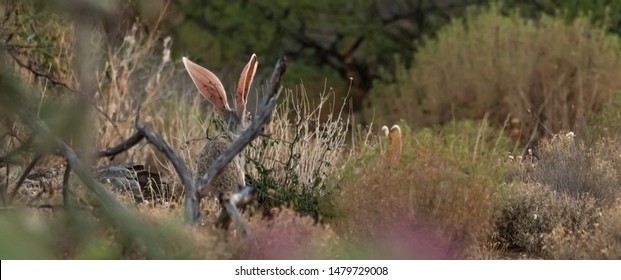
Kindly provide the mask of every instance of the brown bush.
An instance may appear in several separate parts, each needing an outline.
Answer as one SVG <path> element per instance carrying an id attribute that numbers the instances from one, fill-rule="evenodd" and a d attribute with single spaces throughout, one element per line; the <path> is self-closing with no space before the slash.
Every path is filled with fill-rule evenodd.
<path id="1" fill-rule="evenodd" d="M 545 16 L 536 21 L 523 19 L 516 14 L 504 16 L 496 6 L 487 10 L 470 12 L 464 20 L 457 20 L 439 32 L 435 38 L 427 40 L 417 52 L 411 70 L 399 65 L 395 72 L 396 80 L 376 86 L 371 95 L 371 102 L 379 113 L 375 116 L 385 123 L 402 118 L 415 127 L 447 123 L 454 119 L 481 118 L 488 112 L 495 124 L 501 125 L 510 113 L 512 135 L 526 144 L 559 131 L 584 128 L 585 115 L 593 111 L 600 111 L 613 93 L 621 88 L 621 47 L 617 37 L 606 33 L 604 27 L 593 26 L 586 18 L 579 18 L 568 23 L 561 19 Z"/>

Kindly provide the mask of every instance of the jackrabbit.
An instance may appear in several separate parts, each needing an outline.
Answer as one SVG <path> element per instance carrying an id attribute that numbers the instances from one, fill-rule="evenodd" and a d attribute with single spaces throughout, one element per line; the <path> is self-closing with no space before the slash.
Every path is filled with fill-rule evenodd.
<path id="1" fill-rule="evenodd" d="M 400 126 L 395 124 L 389 130 L 387 126 L 383 126 L 380 131 L 380 136 L 384 138 L 388 137 L 389 141 L 388 146 L 386 154 L 386 159 L 390 166 L 394 166 L 400 161 L 402 150 L 402 136 Z"/>
<path id="2" fill-rule="evenodd" d="M 196 176 L 202 176 L 210 166 L 237 138 L 249 124 L 249 115 L 246 111 L 247 98 L 258 64 L 256 55 L 253 54 L 241 74 L 234 99 L 235 111 L 229 106 L 224 88 L 217 76 L 207 69 L 183 57 L 183 63 L 192 80 L 199 91 L 214 107 L 221 116 L 226 124 L 227 131 L 221 133 L 208 141 L 197 158 L 196 167 Z M 220 173 L 211 181 L 210 185 L 204 187 L 199 195 L 200 199 L 207 197 L 212 199 L 218 198 L 222 204 L 223 197 L 229 197 L 246 186 L 244 169 L 245 161 L 243 154 L 239 154 L 224 167 Z M 216 224 L 228 229 L 231 220 L 223 206 Z M 235 205 L 239 207 L 244 205 Z"/>

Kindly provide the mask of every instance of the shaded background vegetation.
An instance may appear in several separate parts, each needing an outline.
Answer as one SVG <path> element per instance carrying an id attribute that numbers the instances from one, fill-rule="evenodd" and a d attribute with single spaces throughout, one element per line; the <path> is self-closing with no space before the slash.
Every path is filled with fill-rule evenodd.
<path id="1" fill-rule="evenodd" d="M 137 2 L 125 11 L 150 22 L 162 31 L 173 36 L 175 42 L 174 53 L 191 56 L 225 73 L 235 72 L 226 64 L 239 58 L 240 53 L 258 52 L 269 61 L 283 54 L 298 61 L 288 74 L 288 84 L 297 84 L 301 78 L 311 96 L 322 92 L 325 86 L 334 87 L 340 97 L 349 94 L 352 112 L 357 113 L 357 122 L 365 124 L 389 114 L 388 121 L 395 121 L 403 118 L 419 127 L 458 118 L 481 117 L 487 112 L 494 113 L 501 124 L 508 113 L 517 116 L 525 126 L 527 142 L 532 133 L 545 134 L 533 124 L 548 118 L 554 123 L 550 129 L 574 129 L 574 116 L 538 116 L 534 113 L 528 114 L 526 110 L 538 112 L 545 96 L 550 95 L 547 83 L 563 83 L 558 79 L 588 76 L 591 70 L 587 69 L 585 75 L 576 74 L 572 67 L 581 67 L 593 59 L 588 57 L 603 50 L 573 46 L 584 64 L 578 65 L 578 61 L 566 61 L 562 56 L 569 53 L 566 49 L 581 39 L 574 36 L 592 36 L 580 33 L 591 24 L 594 33 L 604 30 L 617 35 L 621 28 L 621 5 L 619 1 L 483 1 L 479 0 L 399 1 L 299 1 L 294 4 L 284 1 L 271 1 L 267 3 L 255 3 L 244 1 L 211 1 L 205 6 L 202 1 L 178 0 L 155 5 Z M 473 71 L 472 75 L 483 76 L 494 90 L 487 90 L 463 83 L 462 76 L 472 69 L 456 68 L 454 73 L 445 73 L 445 80 L 404 82 L 400 72 L 418 65 L 422 67 L 461 56 L 457 53 L 432 53 L 431 49 L 442 48 L 432 42 L 439 36 L 449 36 L 443 42 L 447 48 L 455 50 L 454 44 L 471 46 L 471 51 L 483 53 L 496 49 L 503 60 L 480 71 L 500 72 L 495 77 Z M 519 14 L 503 23 L 499 18 L 479 19 L 485 22 L 457 24 L 476 33 L 459 35 L 454 31 L 437 32 L 440 28 L 464 17 L 469 9 L 490 5 L 501 2 L 501 14 Z M 425 95 L 446 96 L 448 102 L 443 106 L 429 108 L 420 101 L 429 98 Z M 532 49 L 532 54 L 524 53 L 539 64 L 529 63 L 528 58 L 501 53 L 513 51 L 501 45 L 504 44 L 519 49 Z M 556 29 L 549 16 L 569 23 L 581 17 L 571 30 Z M 390 108 L 382 109 L 370 96 L 402 105 L 400 111 Z M 518 96 L 518 91 L 524 91 L 530 101 L 504 101 L 505 96 Z M 419 89 L 429 84 L 448 84 L 437 93 Z M 486 101 L 469 103 L 453 97 L 463 96 L 467 101 L 473 94 Z M 543 18 L 545 26 L 538 28 L 529 25 L 528 20 Z M 406 79 L 424 79 L 425 73 L 409 72 Z M 556 53 L 542 50 L 531 44 L 541 44 L 547 47 L 556 46 Z M 471 54 L 461 54 L 471 58 L 473 67 L 483 64 Z M 540 65 L 562 64 L 559 69 L 542 69 Z M 527 75 L 521 79 L 506 72 L 514 68 L 517 75 Z M 396 88 L 384 88 L 385 84 L 412 89 L 407 91 Z M 583 108 L 574 108 L 573 115 L 581 115 Z M 588 103 L 583 110 L 602 109 L 598 104 L 592 109 Z M 514 85 L 512 79 L 523 81 L 527 85 Z M 540 76 L 546 81 L 537 81 L 527 76 Z M 508 21 L 526 21 L 511 27 Z M 167 14 L 161 15 L 161 6 L 168 7 Z M 520 36 L 525 36 L 535 42 L 524 42 Z M 609 95 L 609 89 L 603 85 L 603 95 Z M 610 98 L 594 98 L 599 104 Z M 524 33 L 529 28 L 541 35 Z M 551 35 L 568 36 L 564 41 Z M 417 115 L 400 114 L 404 109 Z M 489 44 L 477 41 L 484 38 L 490 40 Z M 390 94 L 406 95 L 403 100 Z M 436 73 L 428 73 L 439 80 L 441 76 Z M 498 32 L 505 37 L 495 38 L 494 32 Z M 615 45 L 609 45 L 610 52 L 615 52 Z M 451 111 L 451 106 L 462 111 Z M 572 100 L 559 101 L 572 104 Z M 422 53 L 415 58 L 423 45 Z M 471 67 L 462 63 L 460 67 Z"/>
<path id="2" fill-rule="evenodd" d="M 4 258 L 558 258 L 621 258 L 619 148 L 621 49 L 621 1 L 484 0 L 340 1 L 272 1 L 265 3 L 238 1 L 158 0 L 90 2 L 58 1 L 52 4 L 35 1 L 4 1 L 0 36 L 2 51 L 0 157 L 0 191 L 3 215 L 0 219 L 0 247 Z M 217 73 L 229 93 L 245 60 L 253 52 L 261 62 L 250 104 L 255 104 L 274 60 L 284 54 L 291 63 L 284 79 L 285 93 L 270 128 L 273 137 L 260 139 L 246 151 L 248 172 L 259 189 L 258 200 L 245 215 L 256 242 L 228 238 L 206 221 L 197 232 L 181 225 L 180 200 L 182 189 L 169 162 L 157 150 L 144 145 L 112 158 L 90 158 L 89 153 L 117 144 L 131 135 L 138 106 L 144 122 L 160 132 L 191 169 L 205 137 L 213 136 L 221 127 L 184 73 L 178 58 L 186 55 Z M 68 201 L 59 195 L 65 161 L 58 158 L 16 114 L 24 110 L 32 111 L 91 165 L 139 164 L 172 182 L 164 196 L 131 209 L 126 219 L 107 209 L 104 203 L 72 176 L 72 196 L 80 211 L 59 211 Z M 381 164 L 386 142 L 375 135 L 380 125 L 400 123 L 404 133 L 403 155 L 398 169 Z M 17 191 L 18 178 L 41 154 L 45 154 Z M 204 213 L 212 215 L 214 203 L 206 203 Z M 120 196 L 122 202 L 133 205 L 132 197 Z M 87 22 L 93 29 L 80 29 Z"/>

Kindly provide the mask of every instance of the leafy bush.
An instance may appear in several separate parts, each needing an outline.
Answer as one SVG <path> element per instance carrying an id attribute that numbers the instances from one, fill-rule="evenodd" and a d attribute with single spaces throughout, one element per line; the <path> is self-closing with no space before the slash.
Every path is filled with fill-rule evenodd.
<path id="1" fill-rule="evenodd" d="M 520 18 L 517 14 L 502 15 L 497 6 L 482 10 L 473 10 L 462 20 L 455 19 L 450 25 L 438 32 L 436 37 L 425 41 L 417 52 L 411 70 L 399 65 L 395 70 L 395 80 L 376 86 L 372 95 L 378 118 L 392 120 L 402 118 L 415 127 L 446 123 L 454 119 L 471 118 L 481 118 L 488 113 L 494 124 L 500 125 L 511 115 L 510 127 L 514 137 L 527 145 L 540 138 L 549 136 L 561 130 L 584 129 L 585 116 L 592 111 L 599 112 L 610 99 L 613 93 L 621 88 L 621 48 L 618 38 L 605 32 L 605 28 L 591 24 L 587 19 L 579 17 L 569 22 L 549 16 L 542 16 L 537 21 Z"/>

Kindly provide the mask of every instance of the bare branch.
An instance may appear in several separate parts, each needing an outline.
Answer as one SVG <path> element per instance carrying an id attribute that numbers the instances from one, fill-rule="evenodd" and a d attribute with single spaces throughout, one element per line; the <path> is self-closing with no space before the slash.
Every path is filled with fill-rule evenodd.
<path id="1" fill-rule="evenodd" d="M 164 244 L 161 244 L 161 235 L 163 232 L 151 227 L 149 224 L 139 219 L 122 204 L 115 199 L 110 192 L 108 192 L 102 184 L 95 180 L 73 150 L 66 144 L 52 134 L 45 124 L 32 113 L 24 109 L 19 109 L 19 116 L 30 129 L 37 132 L 45 142 L 57 147 L 58 153 L 67 160 L 68 164 L 85 186 L 97 196 L 105 213 L 120 224 L 122 229 L 132 236 L 139 237 L 141 242 L 152 245 L 144 248 L 149 256 L 156 258 L 165 258 Z"/>
<path id="2" fill-rule="evenodd" d="M 62 188 L 63 200 L 64 205 L 66 208 L 70 208 L 69 195 L 69 182 L 71 171 L 71 167 L 68 161 L 67 160 L 63 178 Z"/>
<path id="3" fill-rule="evenodd" d="M 138 130 L 126 140 L 120 144 L 116 146 L 102 151 L 98 151 L 96 154 L 97 157 L 109 157 L 111 161 L 115 156 L 130 149 L 131 148 L 136 145 L 145 138 L 144 132 Z"/>
<path id="4" fill-rule="evenodd" d="M 100 198 L 103 206 L 113 213 L 118 213 L 121 209 L 126 210 L 124 206 L 114 199 L 114 197 L 98 182 L 89 174 L 89 170 L 82 164 L 82 162 L 71 148 L 66 144 L 54 136 L 43 122 L 30 112 L 21 108 L 19 112 L 20 117 L 33 131 L 37 131 L 46 141 L 54 146 L 58 148 L 58 153 L 64 157 L 75 172 L 80 179 L 93 193 Z"/>
<path id="5" fill-rule="evenodd" d="M 241 207 L 246 205 L 253 201 L 256 194 L 256 189 L 248 185 L 241 188 L 238 192 L 231 194 L 224 194 L 218 199 L 221 201 L 222 207 L 220 214 L 215 223 L 219 227 L 227 229 L 233 220 L 242 236 L 248 237 L 249 231 L 242 218 L 238 207 Z"/>
<path id="6" fill-rule="evenodd" d="M 37 155 L 29 164 L 25 169 L 24 171 L 18 180 L 15 187 L 10 196 L 11 200 L 13 200 L 18 191 L 27 177 L 34 167 L 42 157 L 42 155 Z"/>
<path id="7" fill-rule="evenodd" d="M 174 152 L 161 135 L 158 134 L 148 127 L 136 122 L 135 126 L 139 133 L 140 133 L 146 138 L 148 142 L 152 144 L 170 160 L 178 175 L 180 180 L 184 187 L 186 192 L 190 192 L 195 189 L 192 184 L 191 175 L 187 167 L 184 162 L 178 154 Z"/>
<path id="8" fill-rule="evenodd" d="M 22 67 L 30 72 L 38 78 L 42 78 L 48 81 L 54 85 L 63 87 L 67 89 L 72 92 L 78 92 L 73 89 L 65 83 L 52 76 L 50 73 L 45 73 L 37 69 L 35 65 L 31 62 L 26 63 L 21 61 L 9 48 L 7 52 L 18 66 Z"/>

